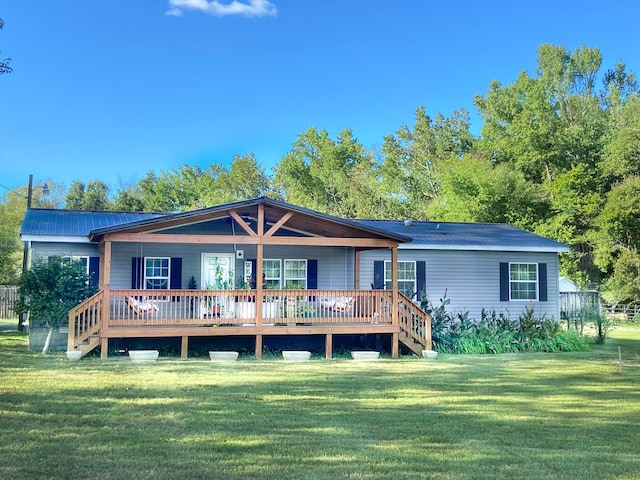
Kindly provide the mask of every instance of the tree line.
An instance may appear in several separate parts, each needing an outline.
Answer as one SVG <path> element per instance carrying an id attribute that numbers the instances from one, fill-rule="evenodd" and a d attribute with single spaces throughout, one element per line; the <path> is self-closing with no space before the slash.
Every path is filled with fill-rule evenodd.
<path id="1" fill-rule="evenodd" d="M 483 121 L 479 135 L 472 133 L 469 114 L 463 109 L 431 118 L 423 106 L 416 109 L 413 122 L 384 137 L 381 146 L 374 149 L 363 146 L 349 129 L 341 130 L 334 139 L 324 130 L 312 127 L 301 133 L 270 173 L 250 154 L 235 156 L 228 165 L 215 163 L 205 167 L 184 165 L 167 171 L 150 171 L 141 179 L 111 190 L 103 181 L 73 182 L 68 190 L 48 203 L 74 209 L 176 212 L 205 207 L 264 195 L 323 212 L 348 218 L 400 219 L 407 218 L 438 221 L 508 223 L 571 245 L 572 251 L 561 256 L 561 272 L 584 287 L 596 283 L 609 301 L 620 302 L 640 299 L 640 97 L 635 75 L 622 63 L 603 71 L 603 58 L 598 48 L 581 47 L 571 51 L 556 45 L 542 45 L 538 50 L 536 72 L 522 71 L 514 82 L 505 86 L 495 79 L 487 92 L 472 99 Z"/>

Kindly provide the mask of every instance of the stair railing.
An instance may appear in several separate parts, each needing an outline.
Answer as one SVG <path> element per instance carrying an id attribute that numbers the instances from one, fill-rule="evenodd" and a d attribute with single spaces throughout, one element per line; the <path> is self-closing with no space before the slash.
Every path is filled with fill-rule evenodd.
<path id="1" fill-rule="evenodd" d="M 102 317 L 102 307 L 104 299 L 104 292 L 101 290 L 71 310 L 68 316 L 69 320 L 68 339 L 68 350 L 73 350 L 93 335 L 98 333 L 102 327 L 103 320 Z"/>
<path id="2" fill-rule="evenodd" d="M 418 306 L 413 303 L 408 297 L 399 292 L 399 324 L 401 332 L 408 336 L 428 350 L 432 349 L 432 327 L 431 316 L 425 312 Z"/>

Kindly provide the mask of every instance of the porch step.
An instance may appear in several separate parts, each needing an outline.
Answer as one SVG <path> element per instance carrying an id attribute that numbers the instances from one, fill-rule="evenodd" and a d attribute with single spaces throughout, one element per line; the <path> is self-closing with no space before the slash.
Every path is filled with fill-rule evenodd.
<path id="1" fill-rule="evenodd" d="M 100 337 L 97 335 L 92 335 L 88 340 L 87 342 L 82 344 L 78 345 L 78 349 L 82 352 L 82 356 L 86 355 L 87 354 L 100 345 Z"/>
<path id="2" fill-rule="evenodd" d="M 414 338 L 408 335 L 400 333 L 399 338 L 399 342 L 418 356 L 422 357 L 422 350 L 426 348 L 426 346 L 416 342 Z"/>

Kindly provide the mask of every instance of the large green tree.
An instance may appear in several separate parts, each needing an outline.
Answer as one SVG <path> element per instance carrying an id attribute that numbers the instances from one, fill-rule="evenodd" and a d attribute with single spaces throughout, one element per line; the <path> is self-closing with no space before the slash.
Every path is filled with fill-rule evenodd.
<path id="1" fill-rule="evenodd" d="M 24 215 L 26 204 L 18 199 L 14 198 L 0 203 L 0 284 L 12 284 L 16 282 L 19 274 L 22 256 L 22 244 L 20 241 L 19 231 Z"/>
<path id="2" fill-rule="evenodd" d="M 65 197 L 65 209 L 103 211 L 112 209 L 113 205 L 109 197 L 109 188 L 104 182 L 97 180 L 92 181 L 86 184 L 76 179 L 71 185 Z"/>
<path id="3" fill-rule="evenodd" d="M 175 212 L 190 210 L 272 194 L 270 189 L 271 181 L 264 168 L 255 158 L 252 152 L 243 156 L 235 155 L 227 168 L 224 164 L 215 163 L 204 169 L 198 166 L 183 165 L 178 168 L 157 173 L 151 171 L 135 185 L 128 185 L 119 189 L 115 195 L 114 208 L 118 210 Z"/>
<path id="4" fill-rule="evenodd" d="M 204 203 L 208 206 L 254 198 L 266 195 L 273 195 L 270 184 L 270 178 L 263 167 L 256 159 L 253 152 L 242 156 L 235 154 L 228 168 L 215 164 L 210 167 L 212 183 L 210 190 L 202 195 Z"/>
<path id="5" fill-rule="evenodd" d="M 368 181 L 373 172 L 374 156 L 355 138 L 350 130 L 346 129 L 339 132 L 336 141 L 332 139 L 327 131 L 311 127 L 298 136 L 291 149 L 281 160 L 275 170 L 275 188 L 285 200 L 298 205 L 323 212 L 348 218 L 362 217 L 361 211 L 371 213 L 384 208 L 384 198 L 372 187 L 372 183 Z"/>
<path id="6" fill-rule="evenodd" d="M 23 249 L 23 244 L 20 239 L 20 228 L 27 209 L 28 185 L 24 185 L 7 191 L 0 199 L 0 284 L 12 284 L 16 282 L 22 267 Z M 32 188 L 32 208 L 56 208 L 60 206 L 60 197 L 63 186 L 59 184 L 55 184 L 49 179 L 48 184 L 49 195 L 44 196 L 41 188 L 36 187 Z"/>
<path id="7" fill-rule="evenodd" d="M 470 125 L 469 115 L 465 110 L 456 111 L 449 117 L 438 114 L 434 120 L 426 114 L 424 107 L 416 109 L 413 129 L 404 124 L 395 134 L 384 137 L 383 149 L 384 160 L 380 168 L 380 182 L 389 197 L 402 201 L 402 207 L 397 209 L 396 218 L 406 217 L 421 219 L 427 218 L 430 204 L 437 200 L 442 192 L 441 175 L 445 163 L 461 159 L 472 147 L 475 140 L 469 129 Z"/>
<path id="8" fill-rule="evenodd" d="M 600 235 L 596 237 L 596 263 L 608 274 L 603 286 L 603 292 L 608 300 L 615 303 L 640 299 L 640 176 L 634 175 L 615 185 L 607 195 L 604 207 L 597 220 Z"/>
<path id="9" fill-rule="evenodd" d="M 603 205 L 607 187 L 603 165 L 603 153 L 608 140 L 611 112 L 610 105 L 629 95 L 632 85 L 628 80 L 632 77 L 619 65 L 605 76 L 604 89 L 598 90 L 596 81 L 600 73 L 602 57 L 598 49 L 583 47 L 570 51 L 560 46 L 544 45 L 538 49 L 538 67 L 534 76 L 523 71 L 513 84 L 504 86 L 494 80 L 487 95 L 476 97 L 474 101 L 483 119 L 482 138 L 476 146 L 492 158 L 496 165 L 505 165 L 523 175 L 526 180 L 536 187 L 548 202 L 548 210 L 540 212 L 542 217 L 521 221 L 525 227 L 569 244 L 573 247 L 572 255 L 563 255 L 562 271 L 582 283 L 600 280 L 600 271 L 593 261 L 593 238 L 596 233 L 595 221 Z"/>
<path id="10" fill-rule="evenodd" d="M 523 174 L 503 164 L 495 165 L 488 158 L 474 154 L 468 154 L 462 159 L 450 159 L 441 163 L 439 167 L 438 180 L 441 192 L 427 207 L 428 218 L 440 221 L 506 223 L 521 227 L 529 227 L 541 216 L 541 212 L 548 208 L 548 204 L 535 186 L 526 181 Z"/>

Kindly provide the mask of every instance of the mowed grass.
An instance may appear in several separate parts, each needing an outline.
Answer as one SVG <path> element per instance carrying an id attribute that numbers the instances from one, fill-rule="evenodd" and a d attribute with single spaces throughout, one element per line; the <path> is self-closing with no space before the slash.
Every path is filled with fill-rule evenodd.
<path id="1" fill-rule="evenodd" d="M 640 328 L 617 329 L 604 347 L 593 346 L 591 352 L 564 354 L 516 354 L 489 356 L 442 355 L 435 362 L 416 358 L 388 359 L 363 363 L 345 359 L 293 363 L 280 360 L 241 360 L 227 365 L 200 360 L 161 359 L 154 364 L 137 366 L 122 358 L 103 360 L 88 358 L 69 363 L 63 353 L 44 357 L 26 349 L 26 336 L 13 332 L 0 332 L 0 479 L 352 479 L 640 479 Z M 623 355 L 622 372 L 618 360 L 618 345 Z"/>

